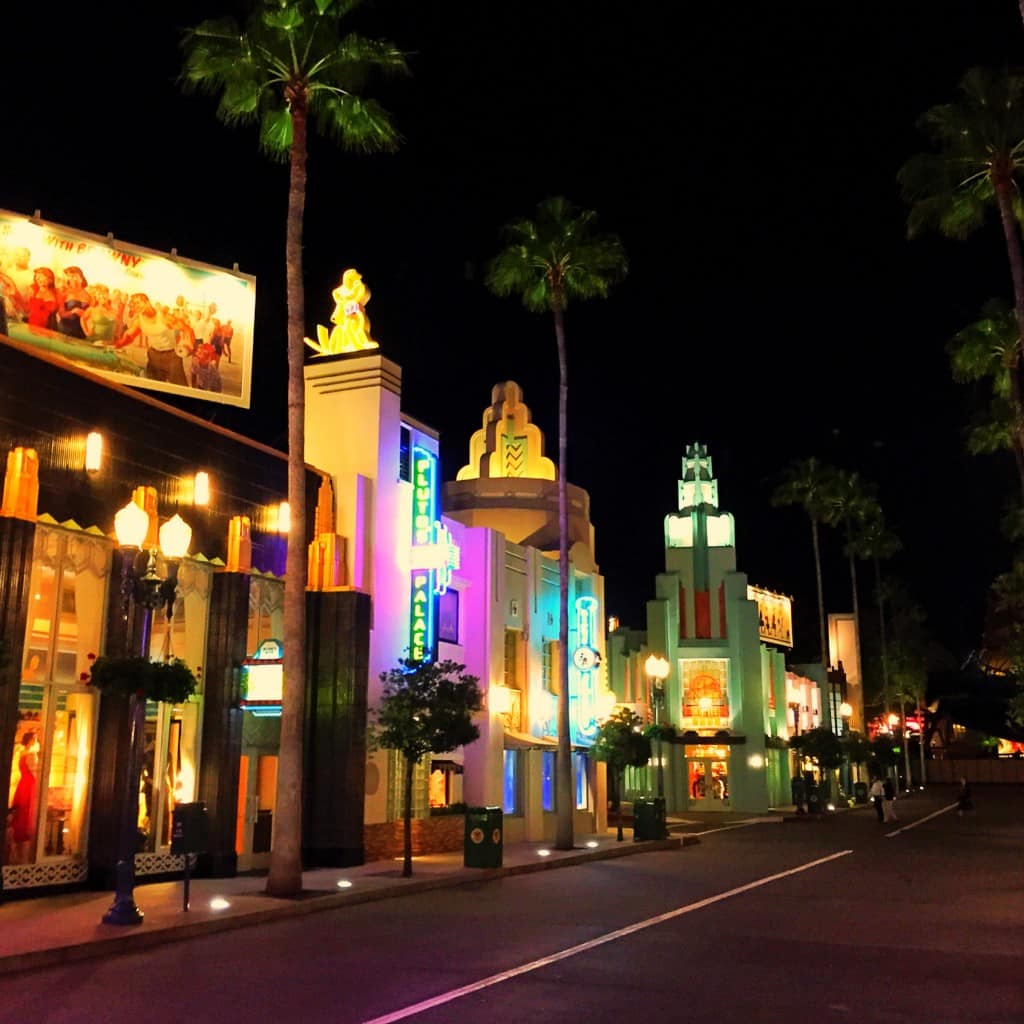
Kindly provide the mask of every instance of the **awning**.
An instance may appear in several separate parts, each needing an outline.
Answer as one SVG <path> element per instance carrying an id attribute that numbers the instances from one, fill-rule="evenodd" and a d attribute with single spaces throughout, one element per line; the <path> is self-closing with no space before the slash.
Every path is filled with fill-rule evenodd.
<path id="1" fill-rule="evenodd" d="M 464 774 L 464 765 L 460 762 L 450 759 L 431 759 L 431 771 L 448 771 L 457 774 Z"/>
<path id="2" fill-rule="evenodd" d="M 679 732 L 673 737 L 672 742 L 689 746 L 694 745 L 716 745 L 720 746 L 737 745 L 745 745 L 747 736 L 724 729 L 711 733 L 699 733 L 693 730 Z"/>
<path id="3" fill-rule="evenodd" d="M 534 749 L 552 750 L 557 748 L 559 742 L 553 737 L 542 737 L 531 734 L 522 733 L 514 730 L 506 729 L 504 733 L 503 745 L 505 749 L 519 750 Z"/>

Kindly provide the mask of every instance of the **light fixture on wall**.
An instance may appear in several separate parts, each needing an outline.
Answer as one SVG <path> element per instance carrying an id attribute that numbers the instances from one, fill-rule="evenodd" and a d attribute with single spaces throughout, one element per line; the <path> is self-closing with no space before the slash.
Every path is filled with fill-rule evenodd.
<path id="1" fill-rule="evenodd" d="M 210 503 L 210 481 L 209 474 L 204 471 L 199 471 L 194 475 L 193 498 L 193 504 L 197 506 L 208 506 Z"/>
<path id="2" fill-rule="evenodd" d="M 103 435 L 97 431 L 92 431 L 86 436 L 85 453 L 85 472 L 92 474 L 98 473 L 102 468 L 104 446 Z"/>
<path id="3" fill-rule="evenodd" d="M 139 656 L 149 658 L 153 610 L 166 607 L 169 635 L 177 584 L 177 567 L 179 560 L 187 555 L 192 530 L 177 514 L 162 525 L 158 531 L 159 545 L 167 566 L 167 577 L 161 577 L 157 570 L 157 548 L 145 546 L 151 525 L 149 513 L 133 500 L 115 514 L 115 534 L 122 551 L 122 580 L 121 591 L 124 621 L 127 625 L 132 601 L 144 609 Z M 146 718 L 146 699 L 134 693 L 129 699 L 130 715 L 129 757 L 123 797 L 114 901 L 102 918 L 104 923 L 123 925 L 141 923 L 144 915 L 134 901 L 135 866 L 134 862 L 138 836 L 139 785 L 144 753 Z"/>

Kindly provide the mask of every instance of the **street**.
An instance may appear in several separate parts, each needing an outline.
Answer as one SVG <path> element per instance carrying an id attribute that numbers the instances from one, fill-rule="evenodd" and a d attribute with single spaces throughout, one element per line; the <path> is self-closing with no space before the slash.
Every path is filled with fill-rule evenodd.
<path id="1" fill-rule="evenodd" d="M 756 820 L 723 828 L 700 824 L 700 845 L 419 894 L 166 945 L 153 951 L 0 978 L 0 1020 L 15 1022 L 62 1022 L 287 1021 L 377 1024 L 406 1020 L 419 1024 L 630 1021 L 705 1022 L 1020 1022 L 1024 1015 L 1024 789 L 978 785 L 975 812 L 958 818 L 951 787 L 936 787 L 897 802 L 898 825 L 883 825 L 864 807 L 811 821 Z"/>

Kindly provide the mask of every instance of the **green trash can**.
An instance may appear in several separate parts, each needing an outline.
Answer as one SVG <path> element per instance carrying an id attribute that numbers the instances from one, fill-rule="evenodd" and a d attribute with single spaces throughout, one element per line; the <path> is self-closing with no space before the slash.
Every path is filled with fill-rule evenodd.
<path id="1" fill-rule="evenodd" d="M 464 866 L 479 868 L 494 868 L 502 866 L 503 852 L 503 813 L 501 807 L 468 807 L 465 814 Z"/>
<path id="2" fill-rule="evenodd" d="M 866 805 L 868 802 L 868 787 L 866 783 L 862 781 L 858 781 L 853 783 L 853 792 L 855 804 Z"/>
<path id="3" fill-rule="evenodd" d="M 635 799 L 633 806 L 634 822 L 633 832 L 635 841 L 664 839 L 668 837 L 666 822 L 665 801 L 663 797 Z"/>

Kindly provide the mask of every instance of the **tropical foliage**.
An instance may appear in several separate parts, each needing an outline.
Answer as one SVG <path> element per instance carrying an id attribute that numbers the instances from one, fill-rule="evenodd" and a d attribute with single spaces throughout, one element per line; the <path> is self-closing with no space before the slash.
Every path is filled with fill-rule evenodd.
<path id="1" fill-rule="evenodd" d="M 415 764 L 430 753 L 444 753 L 475 741 L 480 735 L 472 716 L 482 708 L 482 697 L 477 677 L 465 673 L 465 666 L 450 660 L 435 663 L 402 660 L 397 667 L 381 674 L 382 694 L 380 707 L 370 711 L 372 723 L 368 734 L 370 745 L 398 751 L 404 759 L 403 790 L 404 851 L 402 875 L 412 875 L 412 848 L 411 829 L 413 779 Z"/>
<path id="2" fill-rule="evenodd" d="M 628 263 L 620 240 L 615 235 L 597 232 L 596 212 L 579 210 L 561 196 L 541 201 L 534 220 L 517 220 L 504 228 L 504 249 L 490 262 L 485 283 L 498 296 L 517 295 L 530 312 L 552 313 L 559 364 L 558 469 L 560 609 L 559 641 L 561 650 L 557 724 L 558 746 L 556 758 L 557 800 L 556 849 L 573 849 L 573 789 L 569 716 L 569 661 L 567 657 L 569 634 L 568 584 L 569 576 L 569 526 L 567 484 L 567 451 L 568 363 L 565 330 L 565 312 L 570 302 L 606 297 L 612 286 L 626 276 Z"/>
<path id="3" fill-rule="evenodd" d="M 621 808 L 621 797 L 624 786 L 624 775 L 626 767 L 640 767 L 649 763 L 652 753 L 651 740 L 643 731 L 643 720 L 629 708 L 620 706 L 600 724 L 595 740 L 590 749 L 590 755 L 594 760 L 607 763 L 614 785 L 614 807 L 618 820 L 617 840 L 623 842 L 623 832 Z"/>

